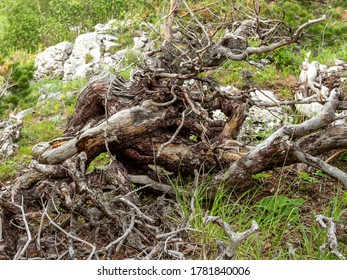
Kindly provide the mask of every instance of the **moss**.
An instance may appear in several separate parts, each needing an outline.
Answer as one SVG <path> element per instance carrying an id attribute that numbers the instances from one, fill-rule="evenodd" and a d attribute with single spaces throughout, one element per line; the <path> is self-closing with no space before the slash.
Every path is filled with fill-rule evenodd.
<path id="1" fill-rule="evenodd" d="M 93 61 L 93 57 L 90 53 L 86 53 L 85 58 L 85 63 L 87 64 Z"/>

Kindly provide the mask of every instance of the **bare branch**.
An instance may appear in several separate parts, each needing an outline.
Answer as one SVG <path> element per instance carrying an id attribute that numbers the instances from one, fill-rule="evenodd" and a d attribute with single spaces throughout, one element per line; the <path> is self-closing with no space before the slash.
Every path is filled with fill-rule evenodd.
<path id="1" fill-rule="evenodd" d="M 18 204 L 13 201 L 13 204 L 20 209 L 20 210 L 22 214 L 24 224 L 27 235 L 27 240 L 25 244 L 22 249 L 18 251 L 16 255 L 14 256 L 14 260 L 17 260 L 21 258 L 24 254 L 28 248 L 29 245 L 32 239 L 31 233 L 29 227 L 23 205 L 24 205 L 24 198 L 22 197 L 21 205 Z"/>
<path id="2" fill-rule="evenodd" d="M 182 0 L 183 3 L 187 9 L 192 18 L 195 20 L 203 32 L 205 36 L 208 41 L 208 44 L 210 44 L 210 37 L 206 29 L 202 23 L 200 22 L 192 11 L 187 4 L 186 1 Z"/>
<path id="3" fill-rule="evenodd" d="M 338 249 L 338 246 L 336 232 L 336 226 L 333 220 L 333 218 L 328 218 L 322 215 L 316 215 L 316 221 L 324 228 L 328 227 L 328 234 L 327 232 L 328 238 L 328 242 L 322 245 L 321 248 L 323 250 L 328 246 L 331 253 L 335 255 L 341 260 L 345 260 L 345 258 Z"/>
<path id="4" fill-rule="evenodd" d="M 309 20 L 298 28 L 291 37 L 292 38 L 286 38 L 278 42 L 268 46 L 254 47 L 248 47 L 245 51 L 240 54 L 235 54 L 229 49 L 225 47 L 218 45 L 220 46 L 215 46 L 215 51 L 216 53 L 220 53 L 226 57 L 228 59 L 239 61 L 247 59 L 250 55 L 255 54 L 270 52 L 287 45 L 295 43 L 299 40 L 302 34 L 303 30 L 309 26 L 323 21 L 326 20 L 327 16 L 323 15 L 322 17 L 317 19 L 311 20 Z"/>
<path id="5" fill-rule="evenodd" d="M 122 244 L 122 243 L 132 231 L 134 227 L 135 221 L 135 211 L 133 208 L 131 211 L 131 220 L 129 226 L 125 232 L 124 232 L 122 236 L 121 236 L 117 239 L 113 241 L 105 247 L 106 252 L 107 251 L 112 247 L 117 244 L 119 245 Z M 116 250 L 117 254 L 120 250 L 120 246 L 117 246 Z M 118 244 L 119 243 L 121 244 Z"/>
<path id="6" fill-rule="evenodd" d="M 165 184 L 157 182 L 145 175 L 131 175 L 129 174 L 128 176 L 132 184 L 139 184 L 146 185 L 140 189 L 148 187 L 149 187 L 162 192 L 167 193 L 174 194 L 174 190 L 173 190 L 172 186 Z M 136 190 L 134 190 L 134 192 L 140 190 L 138 189 Z M 128 193 L 127 196 L 129 195 Z"/>
<path id="7" fill-rule="evenodd" d="M 163 149 L 167 146 L 171 144 L 175 139 L 178 134 L 182 128 L 184 124 L 185 120 L 185 115 L 187 111 L 188 113 L 188 109 L 185 109 L 182 113 L 182 117 L 180 125 L 178 127 L 175 132 L 169 140 L 161 145 L 157 152 L 156 157 L 158 157 L 160 156 Z"/>
<path id="8" fill-rule="evenodd" d="M 173 37 L 172 30 L 172 26 L 177 12 L 178 4 L 178 0 L 171 0 L 170 12 L 169 13 L 168 18 L 165 24 L 164 29 L 164 37 L 168 42 L 172 41 Z"/>
<path id="9" fill-rule="evenodd" d="M 75 240 L 85 244 L 91 247 L 92 249 L 91 253 L 90 254 L 87 259 L 89 260 L 92 259 L 92 258 L 96 251 L 96 249 L 95 245 L 91 244 L 91 243 L 73 235 L 69 233 L 62 228 L 52 220 L 50 216 L 49 216 L 47 212 L 47 208 L 45 208 L 44 212 L 46 216 L 52 224 L 66 235 L 70 238 L 74 239 Z"/>
<path id="10" fill-rule="evenodd" d="M 154 222 L 153 218 L 146 216 L 148 215 L 143 214 L 141 210 L 134 204 L 124 197 L 123 197 L 120 196 L 115 198 L 115 201 L 119 201 L 127 205 L 131 208 L 135 210 L 136 213 L 140 218 L 145 220 L 151 223 L 155 223 Z"/>
<path id="11" fill-rule="evenodd" d="M 289 144 L 294 151 L 291 152 L 296 156 L 299 161 L 305 163 L 314 167 L 321 170 L 332 177 L 333 177 L 339 180 L 344 186 L 347 190 L 347 178 L 346 173 L 331 165 L 316 157 L 314 157 L 306 153 L 301 151 L 298 147 L 295 147 L 291 144 Z"/>
<path id="12" fill-rule="evenodd" d="M 259 227 L 257 223 L 253 220 L 251 224 L 251 228 L 241 233 L 234 232 L 228 224 L 218 217 L 216 216 L 208 216 L 205 221 L 206 224 L 211 223 L 215 223 L 222 228 L 226 235 L 228 236 L 229 240 L 229 244 L 225 244 L 219 240 L 216 240 L 221 250 L 220 254 L 219 255 L 219 259 L 231 259 L 234 255 L 237 249 L 241 242 L 247 238 L 250 235 L 259 229 Z"/>

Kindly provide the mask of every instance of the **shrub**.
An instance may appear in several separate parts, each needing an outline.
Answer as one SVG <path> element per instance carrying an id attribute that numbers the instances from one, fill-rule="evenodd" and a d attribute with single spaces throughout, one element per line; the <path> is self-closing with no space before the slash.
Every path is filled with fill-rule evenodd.
<path id="1" fill-rule="evenodd" d="M 28 101 L 27 99 L 31 91 L 30 82 L 32 80 L 35 68 L 34 65 L 34 57 L 23 52 L 18 51 L 13 53 L 5 59 L 1 59 L 0 75 L 2 80 L 4 84 L 7 84 L 8 92 L 6 95 L 0 96 L 1 100 L 0 107 L 0 116 L 3 115 L 4 111 L 9 108 L 16 107 L 20 102 L 22 103 Z"/>

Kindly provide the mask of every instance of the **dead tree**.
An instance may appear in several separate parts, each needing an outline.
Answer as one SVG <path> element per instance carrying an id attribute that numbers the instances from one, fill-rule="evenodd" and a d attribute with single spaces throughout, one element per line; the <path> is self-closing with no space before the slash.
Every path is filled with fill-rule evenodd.
<path id="1" fill-rule="evenodd" d="M 165 25 L 165 35 L 160 49 L 149 54 L 130 82 L 117 75 L 108 75 L 94 79 L 80 94 L 74 112 L 63 137 L 47 142 L 37 144 L 32 150 L 33 161 L 29 169 L 0 195 L 0 204 L 2 211 L 2 233 L 6 255 L 11 257 L 26 258 L 37 256 L 44 258 L 122 258 L 121 254 L 141 258 L 153 258 L 163 249 L 169 257 L 182 255 L 173 251 L 174 237 L 186 231 L 180 230 L 169 236 L 171 241 L 163 243 L 163 232 L 173 230 L 174 226 L 158 227 L 163 220 L 164 204 L 154 207 L 141 207 L 139 192 L 133 189 L 133 185 L 143 186 L 155 193 L 173 195 L 173 189 L 157 171 L 160 167 L 175 177 L 178 173 L 184 177 L 194 176 L 194 171 L 202 166 L 209 170 L 213 170 L 216 186 L 222 181 L 230 187 L 247 182 L 253 174 L 279 166 L 302 162 L 320 169 L 339 180 L 347 187 L 346 174 L 317 157 L 327 152 L 347 147 L 347 127 L 344 121 L 345 116 L 335 112 L 346 109 L 342 93 L 336 86 L 329 88 L 325 100 L 318 92 L 298 102 L 305 103 L 314 101 L 325 103 L 322 111 L 314 117 L 300 124 L 283 126 L 258 146 L 250 147 L 236 140 L 250 106 L 273 106 L 252 99 L 247 92 L 235 94 L 223 92 L 214 80 L 200 76 L 204 72 L 216 69 L 228 60 L 246 60 L 260 67 L 258 62 L 249 61 L 251 55 L 273 51 L 281 47 L 298 42 L 308 26 L 324 21 L 326 16 L 305 22 L 293 32 L 280 20 L 268 20 L 261 17 L 257 9 L 249 19 L 231 24 L 226 17 L 211 29 L 208 25 L 203 23 L 185 1 L 172 1 L 171 10 Z M 88 165 L 102 152 L 110 153 L 111 163 L 102 169 L 86 173 Z M 217 109 L 221 110 L 227 120 L 213 119 L 212 112 Z M 76 249 L 75 242 L 82 242 L 89 254 Z M 58 246 L 51 238 L 52 232 L 60 232 Z M 257 38 L 259 46 L 248 46 L 249 38 Z M 20 226 L 25 226 L 27 234 L 22 237 L 15 233 L 21 230 Z M 39 220 L 39 228 L 26 225 Z M 177 9 L 184 9 L 185 14 L 178 16 Z M 93 229 L 94 237 L 85 233 Z M 320 74 L 316 71 L 316 76 L 310 78 L 314 81 Z M 28 243 L 32 237 L 37 241 Z M 226 26 L 232 27 L 227 33 Z M 311 90 L 309 85 L 304 89 Z"/>

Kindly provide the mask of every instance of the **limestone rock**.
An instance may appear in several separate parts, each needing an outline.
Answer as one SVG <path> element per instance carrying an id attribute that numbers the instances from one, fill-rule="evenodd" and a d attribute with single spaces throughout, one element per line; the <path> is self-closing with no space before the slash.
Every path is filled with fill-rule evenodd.
<path id="1" fill-rule="evenodd" d="M 7 158 L 13 156 L 16 152 L 18 148 L 18 144 L 15 142 L 19 139 L 21 127 L 22 129 L 23 119 L 26 114 L 32 113 L 32 109 L 27 109 L 16 114 L 11 114 L 9 119 L 5 121 L 0 121 L 0 158 Z"/>
<path id="2" fill-rule="evenodd" d="M 124 67 L 123 65 L 126 55 L 129 50 L 139 55 L 149 51 L 153 50 L 154 46 L 153 42 L 147 37 L 145 32 L 140 31 L 134 34 L 133 43 L 133 47 L 123 47 L 123 49 L 118 35 L 130 28 L 131 21 L 122 21 L 112 20 L 105 24 L 99 24 L 95 26 L 95 32 L 86 33 L 77 37 L 74 44 L 67 42 L 63 42 L 49 48 L 37 56 L 35 63 L 38 69 L 35 74 L 35 79 L 50 78 L 62 78 L 65 80 L 74 80 L 80 78 L 88 78 L 98 75 L 111 69 L 118 70 Z"/>
<path id="3" fill-rule="evenodd" d="M 38 68 L 34 74 L 34 78 L 37 80 L 47 78 L 62 78 L 64 74 L 64 63 L 69 57 L 71 53 L 73 48 L 73 44 L 69 42 L 62 42 L 45 50 L 37 55 L 35 61 L 35 66 Z"/>
<path id="4" fill-rule="evenodd" d="M 98 38 L 98 34 L 93 32 L 80 35 L 76 40 L 74 46 L 73 50 L 71 55 L 64 65 L 64 80 L 73 80 L 79 78 L 85 78 L 86 76 L 99 73 L 100 69 L 101 55 L 100 39 Z"/>
<path id="5" fill-rule="evenodd" d="M 286 106 L 280 107 L 278 106 L 262 108 L 256 106 L 252 106 L 249 111 L 248 115 L 243 124 L 239 135 L 237 140 L 244 142 L 248 144 L 254 144 L 258 141 L 266 138 L 282 125 L 292 122 L 292 117 L 289 116 L 287 112 L 290 109 Z M 259 102 L 272 104 L 276 104 L 278 101 L 274 94 L 270 91 L 262 90 L 258 90 L 250 93 L 252 100 Z"/>

